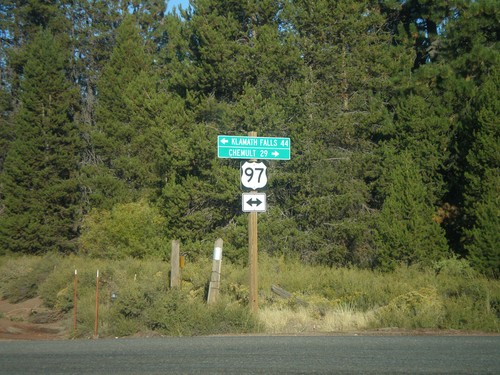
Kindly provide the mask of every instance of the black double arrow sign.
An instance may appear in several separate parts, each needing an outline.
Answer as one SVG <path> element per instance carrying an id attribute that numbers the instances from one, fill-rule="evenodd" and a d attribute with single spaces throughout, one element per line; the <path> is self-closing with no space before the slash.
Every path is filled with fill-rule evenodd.
<path id="1" fill-rule="evenodd" d="M 259 205 L 263 203 L 260 199 L 256 198 L 257 199 L 249 199 L 246 203 L 251 206 L 255 205 L 254 204 L 258 207 Z"/>

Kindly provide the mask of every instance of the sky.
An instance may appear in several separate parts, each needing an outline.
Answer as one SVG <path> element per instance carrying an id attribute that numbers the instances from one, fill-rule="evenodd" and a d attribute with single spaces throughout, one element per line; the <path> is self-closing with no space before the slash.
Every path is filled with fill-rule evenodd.
<path id="1" fill-rule="evenodd" d="M 176 9 L 180 4 L 185 10 L 187 8 L 189 4 L 189 0 L 167 0 L 167 10 L 169 13 L 172 9 Z"/>

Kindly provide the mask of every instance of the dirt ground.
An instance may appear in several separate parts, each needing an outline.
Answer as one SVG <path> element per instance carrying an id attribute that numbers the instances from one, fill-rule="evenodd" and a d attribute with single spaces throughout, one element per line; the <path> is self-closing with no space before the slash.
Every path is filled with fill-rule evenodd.
<path id="1" fill-rule="evenodd" d="M 40 298 L 35 298 L 15 304 L 12 304 L 5 300 L 0 300 L 0 340 L 45 340 L 66 339 L 70 337 L 61 315 L 44 307 Z"/>

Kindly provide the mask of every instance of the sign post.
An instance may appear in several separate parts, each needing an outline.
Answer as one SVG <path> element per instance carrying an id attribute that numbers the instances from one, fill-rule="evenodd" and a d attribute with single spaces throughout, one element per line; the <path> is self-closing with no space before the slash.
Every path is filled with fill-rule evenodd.
<path id="1" fill-rule="evenodd" d="M 249 243 L 249 271 L 250 275 L 249 277 L 250 281 L 249 286 L 249 294 L 250 309 L 252 313 L 258 313 L 258 280 L 257 276 L 258 272 L 258 227 L 257 212 L 253 211 L 249 213 L 248 231 Z M 254 132 L 249 132 L 249 137 L 256 137 L 258 133 Z M 250 161 L 256 162 L 256 160 L 252 160 Z"/>
<path id="2" fill-rule="evenodd" d="M 266 187 L 267 183 L 267 165 L 257 159 L 272 160 L 290 160 L 290 138 L 264 137 L 257 137 L 257 132 L 249 132 L 247 136 L 238 136 L 218 135 L 218 158 L 247 159 L 241 166 L 240 179 L 242 189 L 250 192 L 242 194 L 242 212 L 249 212 L 248 223 L 249 267 L 249 295 L 250 309 L 252 313 L 258 313 L 258 230 L 257 213 L 267 211 L 266 194 L 257 191 Z"/>
<path id="3" fill-rule="evenodd" d="M 95 316 L 94 333 L 94 337 L 92 338 L 97 339 L 98 337 L 98 331 L 99 311 L 99 270 L 97 270 L 96 277 L 96 284 L 95 303 Z"/>
<path id="4" fill-rule="evenodd" d="M 75 269 L 74 274 L 74 297 L 73 295 L 74 307 L 73 326 L 74 339 L 77 335 L 77 290 L 78 280 L 77 273 L 77 269 Z"/>

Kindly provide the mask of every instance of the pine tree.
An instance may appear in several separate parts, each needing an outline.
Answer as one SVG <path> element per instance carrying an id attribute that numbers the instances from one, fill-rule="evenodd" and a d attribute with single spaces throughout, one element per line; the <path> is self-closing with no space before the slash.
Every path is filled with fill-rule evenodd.
<path id="1" fill-rule="evenodd" d="M 461 3 L 456 8 L 456 17 L 450 18 L 445 28 L 445 37 L 439 52 L 450 68 L 452 73 L 449 77 L 447 96 L 452 98 L 450 105 L 457 123 L 450 137 L 450 173 L 446 176 L 449 189 L 448 200 L 456 213 L 445 223 L 455 251 L 464 256 L 470 255 L 480 270 L 491 275 L 495 273 L 499 266 L 489 252 L 496 250 L 486 248 L 485 238 L 494 238 L 493 228 L 497 219 L 492 215 L 490 224 L 484 215 L 488 207 L 496 203 L 494 183 L 499 173 L 499 144 L 498 121 L 499 103 L 498 99 L 499 81 L 498 7 L 495 1 L 481 0 Z M 488 259 L 492 260 L 491 269 L 487 269 Z M 481 252 L 485 255 L 485 259 L 479 260 Z"/>
<path id="2" fill-rule="evenodd" d="M 12 109 L 12 98 L 9 92 L 2 86 L 0 89 L 0 174 L 3 168 L 3 163 L 7 154 L 8 149 L 9 145 L 12 141 L 12 124 L 10 120 Z"/>
<path id="3" fill-rule="evenodd" d="M 465 173 L 466 186 L 465 191 L 464 209 L 469 226 L 465 231 L 465 247 L 474 266 L 483 273 L 495 277 L 500 277 L 500 210 L 500 124 L 497 117 L 500 112 L 500 99 L 498 95 L 500 88 L 500 69 L 496 69 L 482 86 L 475 106 L 479 110 L 474 113 L 475 121 L 474 139 L 467 157 L 467 169 Z"/>
<path id="4" fill-rule="evenodd" d="M 154 199 L 174 172 L 190 162 L 193 147 L 190 141 L 199 142 L 196 138 L 192 138 L 188 127 L 190 120 L 184 108 L 182 99 L 167 90 L 167 86 L 153 62 L 153 57 L 145 51 L 144 42 L 140 35 L 133 16 L 129 16 L 117 30 L 117 44 L 99 82 L 99 96 L 96 111 L 96 125 L 91 130 L 91 140 L 87 154 L 86 183 L 90 207 L 111 208 L 115 203 L 132 201 L 144 196 Z"/>
<path id="5" fill-rule="evenodd" d="M 291 71 L 297 70 L 299 56 L 293 45 L 288 45 L 281 39 L 284 33 L 280 33 L 281 22 L 279 16 L 283 5 L 271 0 L 255 0 L 244 2 L 212 0 L 192 1 L 192 12 L 187 14 L 189 31 L 189 53 L 194 66 L 189 71 L 193 77 L 192 82 L 194 90 L 205 95 L 212 95 L 218 100 L 229 102 L 235 101 L 243 92 L 245 86 L 258 86 L 266 97 L 270 95 L 269 84 L 276 89 L 289 79 Z"/>
<path id="6" fill-rule="evenodd" d="M 434 210 L 429 198 L 430 196 L 421 176 L 423 172 L 413 158 L 412 153 L 405 151 L 399 153 L 388 151 L 386 155 L 387 177 L 387 194 L 377 220 L 377 259 L 379 267 L 383 269 L 391 269 L 400 263 L 408 265 L 419 263 L 428 265 L 447 256 L 449 252 L 444 231 L 433 219 Z"/>
<path id="7" fill-rule="evenodd" d="M 448 83 L 440 83 L 449 72 L 448 67 L 433 63 L 419 68 L 408 83 L 406 90 L 396 94 L 393 100 L 393 110 L 394 120 L 380 130 L 384 140 L 380 149 L 383 154 L 385 147 L 393 147 L 399 150 L 405 150 L 413 155 L 414 160 L 422 171 L 423 182 L 427 185 L 430 196 L 429 202 L 434 206 L 439 206 L 443 202 L 446 192 L 445 176 L 448 171 L 450 156 L 450 137 L 456 124 L 456 118 L 453 114 L 451 99 L 446 95 Z"/>
<path id="8" fill-rule="evenodd" d="M 493 179 L 500 174 L 500 124 L 498 120 L 498 115 L 500 112 L 500 99 L 498 95 L 500 88 L 500 66 L 489 76 L 489 80 L 483 83 L 479 89 L 479 93 L 474 103 L 475 112 L 471 114 L 474 126 L 473 141 L 471 145 L 466 158 L 467 164 L 467 168 L 464 175 L 466 184 L 465 193 L 465 207 L 469 216 L 473 217 L 474 215 L 472 207 L 476 202 L 481 200 L 483 193 L 488 190 L 488 179 Z"/>
<path id="9" fill-rule="evenodd" d="M 26 59 L 24 46 L 34 38 L 40 28 L 51 30 L 56 37 L 61 41 L 66 39 L 66 34 L 68 30 L 68 22 L 61 10 L 62 4 L 58 1 L 53 1 L 49 2 L 41 0 L 24 1 L 14 0 L 4 0 L 0 5 L 0 26 L 1 34 L 0 43 L 2 63 L 0 64 L 8 63 L 8 68 L 2 71 L 1 81 L 8 81 L 9 88 L 15 103 L 19 90 L 20 78 Z"/>
<path id="10" fill-rule="evenodd" d="M 147 42 L 148 50 L 153 51 L 157 49 L 165 37 L 161 32 L 160 26 L 164 19 L 165 3 L 159 0 L 126 1 L 120 0 L 109 0 L 105 2 L 97 1 L 75 0 L 64 6 L 65 16 L 70 24 L 69 36 L 71 40 L 74 58 L 72 66 L 72 77 L 80 88 L 82 105 L 81 112 L 81 121 L 89 126 L 93 125 L 95 121 L 95 109 L 97 97 L 97 82 L 102 73 L 104 67 L 108 61 L 116 42 L 115 38 L 117 29 L 129 14 L 133 14 L 138 21 L 142 38 Z"/>
<path id="11" fill-rule="evenodd" d="M 169 218 L 169 232 L 185 240 L 201 240 L 205 236 L 228 225 L 241 211 L 237 162 L 217 160 L 215 143 L 217 134 L 237 134 L 246 135 L 248 131 L 257 131 L 260 136 L 286 136 L 288 132 L 283 109 L 283 103 L 290 79 L 300 68 L 300 53 L 294 45 L 289 46 L 281 40 L 277 18 L 278 4 L 272 1 L 226 2 L 210 0 L 206 1 L 194 1 L 192 11 L 186 13 L 186 23 L 169 23 L 173 43 L 166 46 L 163 57 L 167 63 L 164 73 L 172 88 L 186 99 L 186 107 L 192 110 L 196 124 L 185 130 L 188 137 L 189 158 L 184 166 L 179 165 L 168 180 L 162 195 L 165 215 Z M 186 37 L 190 44 L 183 44 Z"/>
<path id="12" fill-rule="evenodd" d="M 285 13 L 297 38 L 306 68 L 306 75 L 301 83 L 300 96 L 300 115 L 296 118 L 292 135 L 296 148 L 295 158 L 286 166 L 295 172 L 290 208 L 310 243 L 308 258 L 333 265 L 352 263 L 370 267 L 374 262 L 373 244 L 373 212 L 370 182 L 375 176 L 375 141 L 380 128 L 391 120 L 385 106 L 394 89 L 391 77 L 403 68 L 398 62 L 408 60 L 400 48 L 392 46 L 392 36 L 385 28 L 385 20 L 376 2 L 326 1 L 296 1 Z"/>
<path id="13" fill-rule="evenodd" d="M 500 205 L 500 174 L 497 169 L 494 175 L 490 176 L 489 173 L 483 178 L 483 192 L 480 200 L 474 203 L 472 207 L 475 219 L 473 227 L 466 231 L 468 242 L 466 246 L 471 264 L 482 273 L 488 276 L 498 278 L 500 277 L 500 252 L 498 244 L 500 243 L 500 213 L 499 209 Z"/>
<path id="14" fill-rule="evenodd" d="M 439 47 L 441 43 L 440 30 L 449 19 L 453 17 L 457 7 L 456 2 L 452 2 L 440 0 L 428 1 L 430 0 L 411 0 L 405 1 L 389 0 L 380 3 L 381 7 L 387 18 L 387 25 L 392 31 L 394 38 L 394 43 L 402 43 L 406 44 L 410 42 L 409 46 L 413 49 L 413 69 L 415 70 L 426 64 L 436 61 Z"/>
<path id="15" fill-rule="evenodd" d="M 14 252 L 41 253 L 53 250 L 64 252 L 72 251 L 78 231 L 79 191 L 77 180 L 80 145 L 79 132 L 73 119 L 75 111 L 75 93 L 66 77 L 68 59 L 68 55 L 49 31 L 40 30 L 27 48 L 19 95 L 20 107 L 14 118 L 14 139 L 8 151 L 1 177 L 3 213 L 0 228 L 0 239 L 1 247 Z"/>
<path id="16" fill-rule="evenodd" d="M 150 68 L 150 62 L 144 50 L 144 43 L 139 34 L 133 16 L 128 16 L 117 30 L 116 45 L 97 85 L 99 95 L 96 108 L 95 125 L 89 127 L 90 139 L 85 155 L 84 164 L 86 200 L 90 207 L 106 208 L 110 209 L 116 202 L 126 202 L 137 197 L 137 191 L 144 187 L 144 182 L 140 170 L 149 167 L 136 158 L 138 150 L 133 144 L 141 134 L 141 126 L 147 129 L 147 125 L 138 123 L 131 118 L 135 114 L 130 110 L 126 101 L 131 83 L 145 77 L 141 74 Z M 141 97 L 145 94 L 140 92 Z"/>

